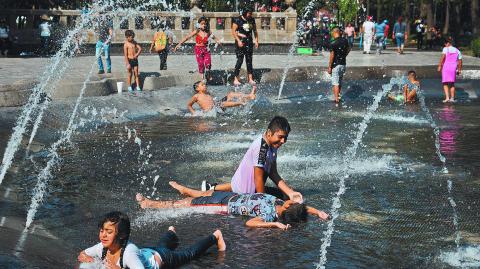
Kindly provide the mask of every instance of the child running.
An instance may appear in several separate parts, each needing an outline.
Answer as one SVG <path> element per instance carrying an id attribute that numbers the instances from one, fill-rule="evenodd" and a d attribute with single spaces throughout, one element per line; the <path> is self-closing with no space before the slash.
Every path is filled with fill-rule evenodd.
<path id="1" fill-rule="evenodd" d="M 129 241 L 130 231 L 130 221 L 127 215 L 121 212 L 116 211 L 106 214 L 99 223 L 99 239 L 101 242 L 91 247 L 84 250 L 79 254 L 78 259 L 80 263 L 94 264 L 103 263 L 105 268 L 153 269 L 166 268 L 176 268 L 188 262 L 201 256 L 207 249 L 216 244 L 219 251 L 226 251 L 226 245 L 220 230 L 217 230 L 212 234 L 198 241 L 193 245 L 183 250 L 177 251 L 175 249 L 178 245 L 178 239 L 174 227 L 170 226 L 166 234 L 162 236 L 158 245 L 154 247 L 144 248 L 139 249 L 137 246 Z"/>
<path id="2" fill-rule="evenodd" d="M 187 105 L 188 110 L 190 111 L 192 115 L 196 115 L 196 112 L 193 106 L 196 102 L 203 112 L 208 112 L 215 108 L 217 108 L 219 112 L 224 112 L 226 108 L 240 106 L 245 105 L 248 101 L 255 100 L 256 96 L 256 86 L 253 86 L 250 94 L 247 94 L 235 92 L 230 92 L 223 98 L 219 102 L 215 102 L 213 97 L 207 90 L 206 82 L 201 81 L 197 81 L 193 86 L 195 94 L 191 99 Z"/>
<path id="3" fill-rule="evenodd" d="M 244 224 L 248 227 L 263 228 L 278 228 L 286 231 L 293 224 L 307 221 L 308 214 L 316 216 L 323 220 L 327 220 L 331 217 L 326 213 L 312 207 L 290 201 L 283 201 L 271 195 L 262 193 L 248 194 L 240 194 L 232 192 L 214 191 L 215 190 L 201 191 L 192 189 L 181 185 L 174 181 L 168 183 L 181 194 L 188 196 L 188 198 L 174 201 L 156 201 L 145 198 L 141 194 L 137 194 L 136 199 L 139 204 L 142 208 L 161 208 L 159 209 L 215 206 L 222 207 L 221 212 L 227 214 L 253 217 Z"/>
<path id="4" fill-rule="evenodd" d="M 285 200 L 289 199 L 298 203 L 302 203 L 303 199 L 302 194 L 293 190 L 279 174 L 277 170 L 277 151 L 282 145 L 286 143 L 290 130 L 290 126 L 286 118 L 280 116 L 276 116 L 271 120 L 265 133 L 261 136 L 255 139 L 245 154 L 230 183 L 218 184 L 212 184 L 206 181 L 202 181 L 202 190 L 212 189 L 218 191 L 231 191 L 242 194 L 267 193 L 281 199 Z M 268 177 L 276 184 L 277 188 L 264 186 Z"/>
<path id="5" fill-rule="evenodd" d="M 127 69 L 128 74 L 127 81 L 128 86 L 129 84 L 128 91 L 133 92 L 131 77 L 132 79 L 132 72 L 135 79 L 136 86 L 136 90 L 141 91 L 139 79 L 139 74 L 138 57 L 142 51 L 141 47 L 134 39 L 135 35 L 132 30 L 126 30 L 125 33 L 126 40 L 124 44 L 124 52 L 125 62 Z"/>
<path id="6" fill-rule="evenodd" d="M 403 94 L 397 94 L 391 93 L 388 95 L 388 99 L 392 101 L 401 102 L 405 104 L 410 103 L 415 103 L 417 100 L 417 92 L 420 88 L 420 83 L 417 79 L 416 72 L 412 70 L 408 71 L 408 79 L 404 86 L 403 87 Z"/>
<path id="7" fill-rule="evenodd" d="M 442 80 L 445 98 L 442 102 L 444 103 L 449 102 L 455 102 L 455 88 L 456 74 L 461 75 L 462 65 L 462 54 L 457 48 L 453 47 L 453 42 L 451 36 L 445 39 L 441 58 L 438 67 L 438 71 L 442 73 Z"/>
<path id="8" fill-rule="evenodd" d="M 198 28 L 190 33 L 190 34 L 180 41 L 174 49 L 174 53 L 184 42 L 195 36 L 196 37 L 195 41 L 196 43 L 194 49 L 195 54 L 198 66 L 198 70 L 202 77 L 210 80 L 212 79 L 211 74 L 205 75 L 205 68 L 209 73 L 211 69 L 211 55 L 208 46 L 208 42 L 210 37 L 215 40 L 216 43 L 220 45 L 220 41 L 215 37 L 211 31 L 206 17 L 201 17 L 198 21 Z"/>

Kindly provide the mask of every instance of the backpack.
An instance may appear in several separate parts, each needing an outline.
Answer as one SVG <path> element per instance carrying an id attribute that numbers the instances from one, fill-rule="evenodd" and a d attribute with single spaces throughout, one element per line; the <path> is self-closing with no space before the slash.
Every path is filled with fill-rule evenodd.
<path id="1" fill-rule="evenodd" d="M 160 32 L 159 31 L 156 39 L 155 40 L 155 44 L 154 42 L 155 48 L 156 52 L 164 50 L 166 48 L 168 41 L 167 34 L 163 31 Z"/>

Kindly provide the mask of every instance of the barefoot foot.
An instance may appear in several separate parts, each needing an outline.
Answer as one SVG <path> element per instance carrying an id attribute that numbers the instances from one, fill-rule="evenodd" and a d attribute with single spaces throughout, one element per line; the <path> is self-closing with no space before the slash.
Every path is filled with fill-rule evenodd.
<path id="1" fill-rule="evenodd" d="M 175 181 L 169 181 L 169 185 L 173 188 L 180 192 L 180 194 L 184 195 L 182 194 L 184 194 L 184 190 L 185 188 L 186 187 L 182 186 Z"/>
<path id="2" fill-rule="evenodd" d="M 216 230 L 213 234 L 217 240 L 217 243 L 218 251 L 225 251 L 226 249 L 226 244 L 224 240 L 222 232 L 220 230 Z"/>

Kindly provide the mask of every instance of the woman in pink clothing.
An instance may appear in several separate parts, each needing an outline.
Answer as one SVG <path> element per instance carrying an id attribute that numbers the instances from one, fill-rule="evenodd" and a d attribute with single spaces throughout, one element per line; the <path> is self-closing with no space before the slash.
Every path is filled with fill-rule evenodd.
<path id="1" fill-rule="evenodd" d="M 441 58 L 438 67 L 438 71 L 442 73 L 442 80 L 445 96 L 444 103 L 449 102 L 455 102 L 455 87 L 456 75 L 461 73 L 462 65 L 462 55 L 460 51 L 456 48 L 452 46 L 452 38 L 448 36 L 445 40 Z"/>
<path id="2" fill-rule="evenodd" d="M 208 23 L 208 19 L 205 17 L 201 17 L 198 21 L 198 28 L 193 31 L 181 41 L 177 45 L 174 49 L 174 53 L 184 42 L 195 36 L 196 43 L 194 49 L 195 54 L 198 65 L 198 70 L 201 75 L 210 79 L 210 76 L 204 76 L 205 69 L 209 72 L 211 69 L 211 55 L 208 47 L 208 43 L 211 36 L 215 41 L 216 43 L 220 45 L 220 41 L 214 36 L 209 27 Z"/>

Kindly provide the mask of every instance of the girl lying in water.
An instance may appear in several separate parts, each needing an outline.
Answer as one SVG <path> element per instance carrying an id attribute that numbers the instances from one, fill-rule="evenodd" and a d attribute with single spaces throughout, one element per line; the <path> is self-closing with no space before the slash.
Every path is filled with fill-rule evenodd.
<path id="1" fill-rule="evenodd" d="M 121 212 L 115 211 L 105 215 L 99 223 L 99 237 L 100 243 L 86 249 L 79 254 L 78 261 L 83 264 L 79 268 L 92 268 L 89 264 L 97 268 L 100 263 L 106 268 L 111 269 L 124 268 L 141 269 L 175 268 L 197 258 L 213 245 L 217 243 L 218 251 L 225 251 L 226 245 L 220 230 L 218 230 L 198 241 L 193 245 L 180 251 L 174 250 L 178 245 L 178 239 L 174 227 L 170 226 L 167 232 L 162 236 L 158 245 L 153 247 L 139 248 L 134 244 L 129 241 L 130 231 L 130 222 L 128 216 Z"/>
<path id="2" fill-rule="evenodd" d="M 220 212 L 235 215 L 244 215 L 253 217 L 245 223 L 249 227 L 279 228 L 283 230 L 287 229 L 293 224 L 307 220 L 308 214 L 316 216 L 323 220 L 327 220 L 331 217 L 326 213 L 312 207 L 290 201 L 284 201 L 266 193 L 242 194 L 238 194 L 233 192 L 213 191 L 215 190 L 202 191 L 191 189 L 172 181 L 169 184 L 180 193 L 189 197 L 181 200 L 173 201 L 156 201 L 145 198 L 141 194 L 137 194 L 136 199 L 142 208 L 175 208 L 216 206 L 220 208 Z"/>

